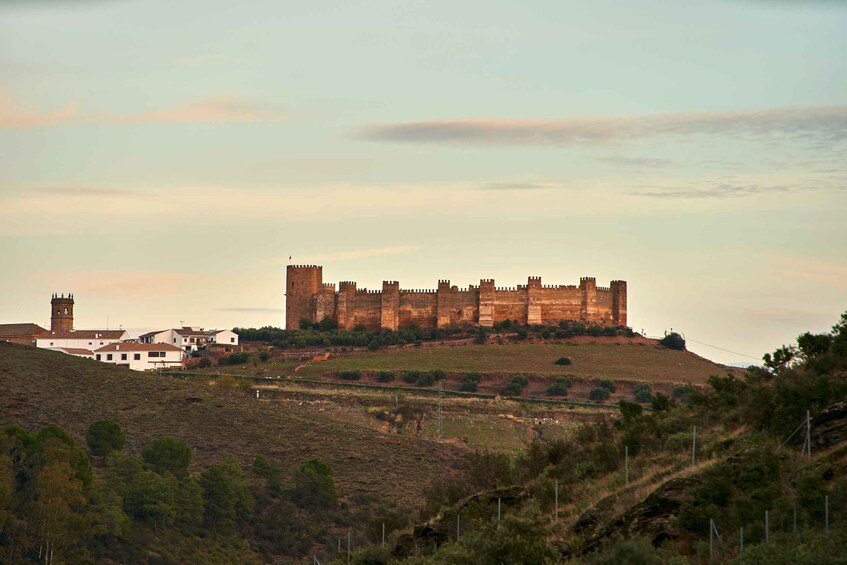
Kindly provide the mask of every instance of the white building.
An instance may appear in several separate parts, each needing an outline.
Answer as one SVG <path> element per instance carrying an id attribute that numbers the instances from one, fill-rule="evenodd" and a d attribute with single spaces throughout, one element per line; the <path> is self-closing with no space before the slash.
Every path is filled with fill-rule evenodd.
<path id="1" fill-rule="evenodd" d="M 206 330 L 196 327 L 184 327 L 177 329 L 152 331 L 139 336 L 139 340 L 143 343 L 167 343 L 180 348 L 189 354 L 210 344 L 238 345 L 238 335 L 230 330 Z"/>
<path id="2" fill-rule="evenodd" d="M 36 338 L 36 344 L 37 348 L 58 349 L 83 349 L 91 351 L 104 346 L 128 339 L 128 333 L 124 330 L 79 330 L 61 331 L 57 330 L 44 333 Z"/>
<path id="3" fill-rule="evenodd" d="M 149 343 L 124 342 L 120 343 L 113 343 L 97 349 L 93 352 L 95 360 L 127 367 L 137 371 L 167 368 L 172 368 L 180 366 L 184 355 L 182 349 L 166 343 Z"/>
<path id="4" fill-rule="evenodd" d="M 56 350 L 64 353 L 70 355 L 90 359 L 94 359 L 94 353 L 90 350 L 86 349 L 72 348 L 62 347 L 64 348 L 55 348 Z"/>

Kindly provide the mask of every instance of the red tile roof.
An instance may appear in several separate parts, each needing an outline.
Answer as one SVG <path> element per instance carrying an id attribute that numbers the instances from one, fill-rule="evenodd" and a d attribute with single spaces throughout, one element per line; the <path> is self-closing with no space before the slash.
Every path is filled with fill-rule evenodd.
<path id="1" fill-rule="evenodd" d="M 49 331 L 33 323 L 18 323 L 14 324 L 0 324 L 0 338 L 25 337 L 34 336 L 38 336 Z"/>
<path id="2" fill-rule="evenodd" d="M 39 335 L 39 339 L 120 339 L 125 336 L 127 330 L 73 330 L 69 331 L 46 331 L 43 335 Z"/>

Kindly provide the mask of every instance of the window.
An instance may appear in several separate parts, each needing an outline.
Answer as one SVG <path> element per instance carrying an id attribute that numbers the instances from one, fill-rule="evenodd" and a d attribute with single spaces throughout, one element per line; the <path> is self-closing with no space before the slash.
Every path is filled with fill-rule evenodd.
<path id="1" fill-rule="evenodd" d="M 173 338 L 173 343 L 177 343 L 177 338 Z"/>
<path id="2" fill-rule="evenodd" d="M 153 358 L 161 357 L 165 357 L 166 355 L 164 351 L 152 351 L 148 352 L 148 357 Z"/>
<path id="3" fill-rule="evenodd" d="M 50 342 L 50 346 L 53 346 L 55 344 L 52 342 Z"/>
<path id="4" fill-rule="evenodd" d="M 139 360 L 141 359 L 141 355 L 139 353 L 135 353 L 134 356 L 134 360 L 138 361 Z"/>
<path id="5" fill-rule="evenodd" d="M 113 354 L 109 353 L 108 355 L 107 353 L 107 360 L 109 361 L 113 359 Z"/>
<path id="6" fill-rule="evenodd" d="M 88 342 L 89 347 L 90 346 L 93 345 L 93 342 Z"/>
<path id="7" fill-rule="evenodd" d="M 101 354 L 96 354 L 96 360 L 99 361 L 101 360 Z"/>
<path id="8" fill-rule="evenodd" d="M 234 337 L 231 337 L 230 340 L 231 343 L 234 343 L 235 339 Z"/>
<path id="9" fill-rule="evenodd" d="M 121 359 L 122 361 L 126 361 L 127 359 L 127 355 L 126 353 L 122 353 L 121 355 Z"/>

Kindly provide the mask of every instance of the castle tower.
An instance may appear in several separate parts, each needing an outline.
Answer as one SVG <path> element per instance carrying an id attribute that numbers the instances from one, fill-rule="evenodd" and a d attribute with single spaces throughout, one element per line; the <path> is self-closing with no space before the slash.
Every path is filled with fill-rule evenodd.
<path id="1" fill-rule="evenodd" d="M 627 281 L 613 280 L 610 285 L 612 293 L 612 312 L 614 324 L 625 326 L 627 325 Z"/>
<path id="2" fill-rule="evenodd" d="M 494 279 L 481 279 L 479 288 L 478 311 L 478 322 L 481 327 L 492 327 L 494 323 L 495 295 L 495 284 Z"/>
<path id="3" fill-rule="evenodd" d="M 538 325 L 542 324 L 542 290 L 541 277 L 528 277 L 527 292 L 527 324 L 532 325 Z"/>
<path id="4" fill-rule="evenodd" d="M 438 280 L 438 286 L 436 296 L 436 328 L 446 327 L 450 325 L 451 303 L 451 291 L 450 280 Z"/>
<path id="5" fill-rule="evenodd" d="M 298 329 L 301 320 L 305 319 L 313 323 L 321 320 L 315 320 L 311 309 L 312 299 L 318 294 L 322 284 L 322 267 L 313 265 L 288 265 L 286 273 L 286 329 Z"/>
<path id="6" fill-rule="evenodd" d="M 73 330 L 73 310 L 74 302 L 72 293 L 67 295 L 69 296 L 53 294 L 51 302 L 51 331 L 56 332 L 67 332 Z"/>
<path id="7" fill-rule="evenodd" d="M 581 277 L 579 286 L 581 293 L 581 320 L 587 322 L 593 322 L 596 320 L 597 308 L 597 296 L 596 279 L 593 277 Z"/>
<path id="8" fill-rule="evenodd" d="M 380 325 L 381 329 L 393 330 L 396 331 L 399 326 L 399 282 L 395 281 L 383 281 L 381 297 L 381 316 Z"/>

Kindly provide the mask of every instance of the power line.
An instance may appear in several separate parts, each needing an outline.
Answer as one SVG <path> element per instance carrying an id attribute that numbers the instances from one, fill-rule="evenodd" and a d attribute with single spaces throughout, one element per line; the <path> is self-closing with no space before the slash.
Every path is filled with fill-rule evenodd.
<path id="1" fill-rule="evenodd" d="M 689 341 L 703 345 L 726 352 L 745 357 L 759 361 L 760 359 L 756 357 L 741 353 L 733 351 L 727 349 L 712 345 L 702 342 L 689 338 L 684 338 Z"/>

